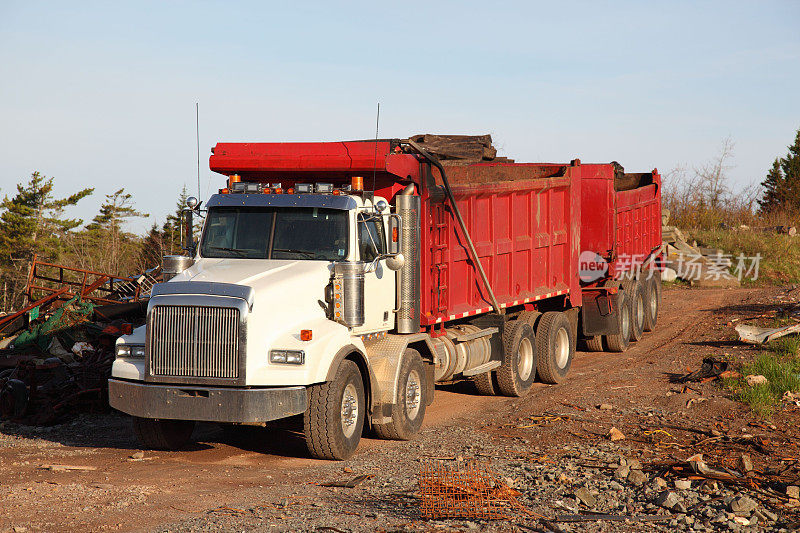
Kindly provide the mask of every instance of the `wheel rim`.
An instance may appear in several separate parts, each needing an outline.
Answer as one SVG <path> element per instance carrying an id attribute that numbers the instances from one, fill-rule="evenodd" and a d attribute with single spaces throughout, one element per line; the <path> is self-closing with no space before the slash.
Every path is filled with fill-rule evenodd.
<path id="1" fill-rule="evenodd" d="M 520 379 L 523 382 L 528 380 L 532 372 L 533 366 L 533 347 L 529 337 L 523 337 L 520 342 L 517 357 L 517 372 Z"/>
<path id="2" fill-rule="evenodd" d="M 624 340 L 628 337 L 630 324 L 629 310 L 626 305 L 626 307 L 622 309 L 622 313 L 621 320 L 622 318 L 621 330 L 621 334 Z"/>
<path id="3" fill-rule="evenodd" d="M 410 420 L 415 420 L 420 410 L 421 402 L 421 380 L 417 370 L 412 370 L 409 375 L 406 386 L 405 404 L 407 415 Z"/>
<path id="4" fill-rule="evenodd" d="M 567 332 L 564 328 L 560 328 L 557 333 L 555 347 L 556 363 L 558 367 L 562 369 L 566 367 L 569 357 L 570 349 L 569 336 Z"/>
<path id="5" fill-rule="evenodd" d="M 650 303 L 650 314 L 653 319 L 657 316 L 657 309 L 658 305 L 657 296 L 655 293 L 656 289 L 654 288 L 651 294 Z"/>
<path id="6" fill-rule="evenodd" d="M 355 385 L 349 383 L 345 388 L 342 399 L 341 408 L 341 422 L 342 430 L 346 438 L 350 438 L 355 433 L 356 429 L 359 412 L 358 397 L 357 391 Z"/>
<path id="7" fill-rule="evenodd" d="M 645 315 L 645 308 L 643 300 L 640 294 L 636 301 L 637 303 L 637 314 L 636 318 L 637 320 L 637 324 L 640 329 L 643 327 Z"/>

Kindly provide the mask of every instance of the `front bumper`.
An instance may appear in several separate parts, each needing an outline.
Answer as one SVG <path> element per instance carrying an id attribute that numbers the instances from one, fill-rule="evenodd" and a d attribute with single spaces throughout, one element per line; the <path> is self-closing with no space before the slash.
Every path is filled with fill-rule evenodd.
<path id="1" fill-rule="evenodd" d="M 265 422 L 288 417 L 303 413 L 307 407 L 306 387 L 247 388 L 232 388 L 179 385 L 164 385 L 109 379 L 109 403 L 113 408 L 134 416 L 145 418 L 187 420 L 239 423 L 252 423 Z"/>

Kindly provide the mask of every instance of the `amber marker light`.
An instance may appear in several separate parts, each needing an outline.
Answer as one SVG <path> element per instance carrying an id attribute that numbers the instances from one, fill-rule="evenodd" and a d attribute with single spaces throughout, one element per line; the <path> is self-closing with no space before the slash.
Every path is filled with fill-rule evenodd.
<path id="1" fill-rule="evenodd" d="M 304 329 L 305 330 L 301 330 L 300 335 L 301 340 L 304 341 L 311 341 L 312 339 L 312 330 L 308 330 Z"/>
<path id="2" fill-rule="evenodd" d="M 363 191 L 363 177 L 361 176 L 353 176 L 351 179 L 351 189 L 354 191 Z"/>

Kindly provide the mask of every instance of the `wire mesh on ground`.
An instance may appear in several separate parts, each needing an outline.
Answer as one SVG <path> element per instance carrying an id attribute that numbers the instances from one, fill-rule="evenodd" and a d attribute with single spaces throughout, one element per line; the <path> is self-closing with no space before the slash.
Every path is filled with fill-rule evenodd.
<path id="1" fill-rule="evenodd" d="M 499 519 L 508 518 L 504 511 L 508 507 L 518 508 L 522 507 L 517 500 L 519 492 L 507 486 L 486 464 L 474 461 L 447 463 L 440 460 L 430 460 L 422 463 L 420 471 L 421 513 L 422 517 L 432 519 L 454 518 L 477 519 Z"/>

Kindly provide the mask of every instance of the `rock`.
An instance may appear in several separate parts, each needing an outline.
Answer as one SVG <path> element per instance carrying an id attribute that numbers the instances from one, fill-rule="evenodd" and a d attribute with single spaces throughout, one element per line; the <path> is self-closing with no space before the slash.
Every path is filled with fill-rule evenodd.
<path id="1" fill-rule="evenodd" d="M 624 490 L 624 487 L 616 481 L 612 481 L 609 483 L 609 487 L 611 490 L 620 491 Z"/>
<path id="2" fill-rule="evenodd" d="M 587 507 L 592 508 L 596 505 L 596 499 L 586 487 L 581 487 L 574 492 L 575 497 L 585 504 Z"/>
<path id="3" fill-rule="evenodd" d="M 603 403 L 598 405 L 597 404 L 597 408 L 601 410 L 613 410 L 613 404 Z"/>
<path id="4" fill-rule="evenodd" d="M 675 505 L 672 509 L 673 511 L 677 513 L 684 514 L 688 512 L 686 507 L 685 506 L 682 502 L 679 502 L 675 504 Z"/>
<path id="5" fill-rule="evenodd" d="M 790 485 L 792 486 L 787 486 L 786 491 L 786 493 L 789 498 L 796 499 L 800 499 L 800 487 L 798 486 Z"/>
<path id="6" fill-rule="evenodd" d="M 759 509 L 758 512 L 764 517 L 765 521 L 777 521 L 778 519 L 778 515 L 765 508 L 763 509 Z"/>
<path id="7" fill-rule="evenodd" d="M 753 387 L 753 386 L 762 385 L 768 383 L 768 381 L 766 377 L 762 375 L 747 375 L 745 378 L 747 385 Z"/>
<path id="8" fill-rule="evenodd" d="M 630 468 L 627 466 L 619 466 L 621 467 L 617 468 L 614 474 L 615 479 L 622 481 L 626 480 L 630 472 Z"/>
<path id="9" fill-rule="evenodd" d="M 669 491 L 661 491 L 656 497 L 654 501 L 655 504 L 664 508 L 671 510 L 677 505 L 680 501 L 679 497 L 673 492 Z"/>
<path id="10" fill-rule="evenodd" d="M 661 280 L 668 282 L 674 282 L 677 278 L 677 273 L 673 268 L 666 267 L 661 273 Z"/>
<path id="11" fill-rule="evenodd" d="M 627 480 L 635 486 L 640 487 L 644 485 L 648 480 L 648 476 L 640 470 L 631 470 L 628 476 Z"/>
<path id="12" fill-rule="evenodd" d="M 652 481 L 651 485 L 654 490 L 660 491 L 666 488 L 667 486 L 667 481 L 660 477 L 655 477 Z"/>
<path id="13" fill-rule="evenodd" d="M 625 436 L 621 431 L 614 427 L 613 427 L 609 430 L 608 437 L 611 441 L 615 441 L 624 440 Z"/>
<path id="14" fill-rule="evenodd" d="M 739 465 L 740 469 L 745 473 L 750 472 L 754 469 L 752 463 L 750 456 L 747 454 L 743 454 L 740 456 Z"/>
<path id="15" fill-rule="evenodd" d="M 139 460 L 143 459 L 145 454 L 144 453 L 143 451 L 138 451 L 131 455 L 130 456 L 131 459 Z"/>
<path id="16" fill-rule="evenodd" d="M 676 479 L 674 483 L 675 488 L 681 490 L 687 490 L 691 488 L 691 481 L 687 479 Z"/>
<path id="17" fill-rule="evenodd" d="M 631 459 L 633 460 L 628 460 L 627 465 L 631 470 L 641 470 L 642 468 L 642 464 L 639 460 L 635 459 Z"/>
<path id="18" fill-rule="evenodd" d="M 745 495 L 739 495 L 730 502 L 729 506 L 730 510 L 738 516 L 749 516 L 758 506 L 757 502 Z"/>

